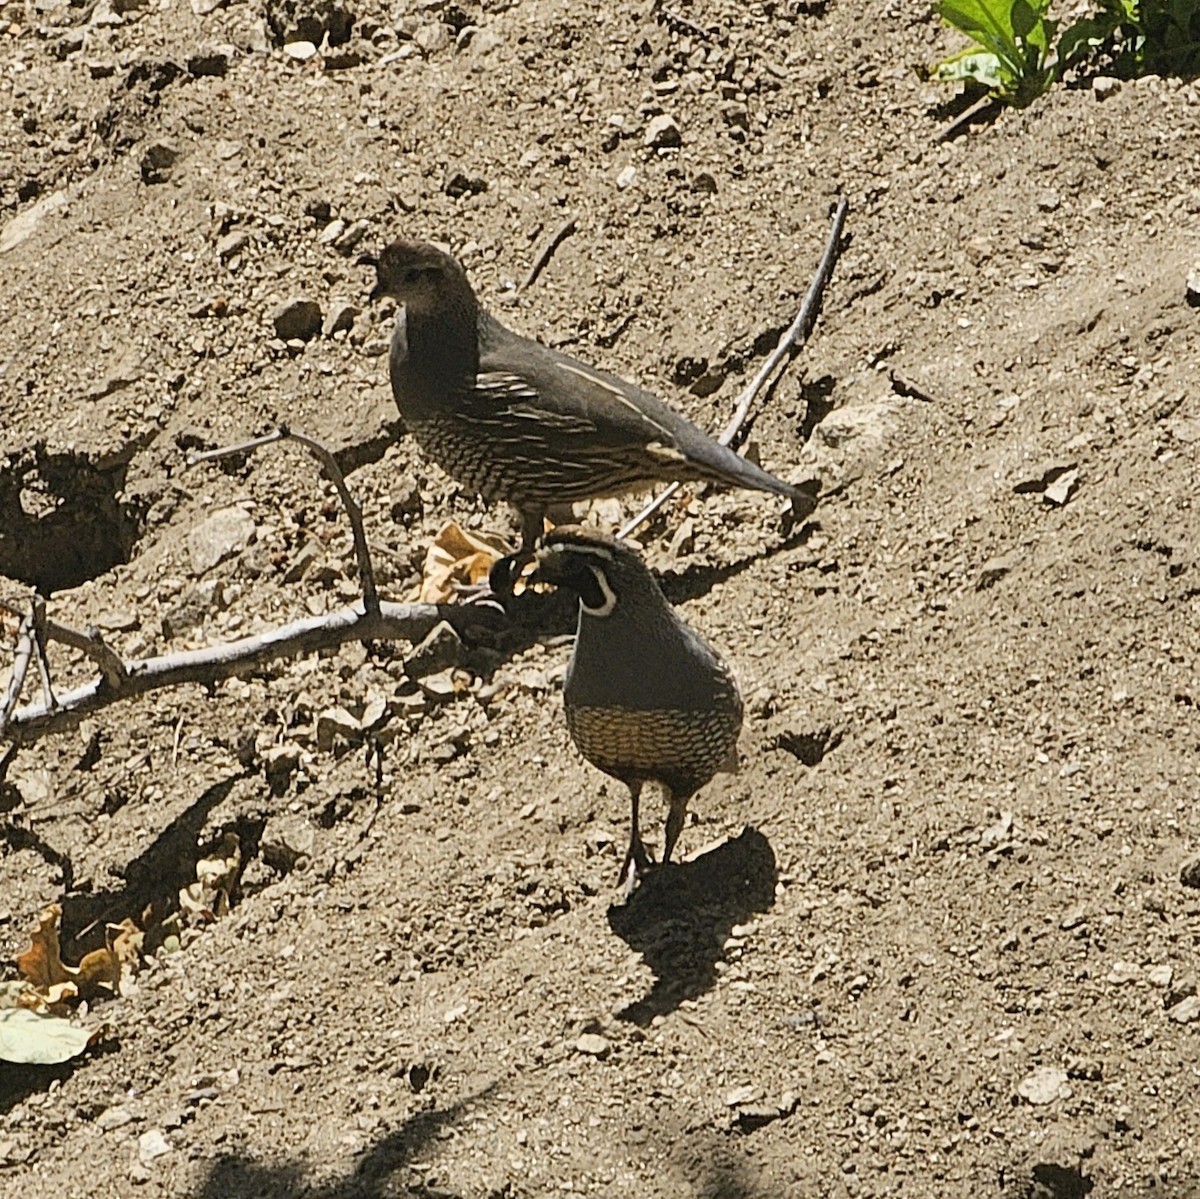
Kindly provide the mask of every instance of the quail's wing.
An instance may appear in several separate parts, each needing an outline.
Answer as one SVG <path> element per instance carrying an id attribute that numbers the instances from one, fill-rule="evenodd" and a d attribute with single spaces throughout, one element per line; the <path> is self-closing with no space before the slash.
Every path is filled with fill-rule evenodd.
<path id="1" fill-rule="evenodd" d="M 480 325 L 480 365 L 470 406 L 471 418 L 515 437 L 524 429 L 534 436 L 553 438 L 561 453 L 574 441 L 583 452 L 625 462 L 627 473 L 648 478 L 707 478 L 802 499 L 812 508 L 812 498 L 723 446 L 650 393 L 611 374 L 511 332 L 488 315 Z"/>
<path id="2" fill-rule="evenodd" d="M 473 406 L 479 419 L 497 419 L 544 423 L 565 438 L 574 435 L 614 449 L 645 450 L 655 457 L 689 456 L 693 447 L 712 442 L 699 429 L 647 392 L 611 374 L 586 365 L 573 358 L 515 334 L 490 318 L 481 338 L 481 354 Z"/>

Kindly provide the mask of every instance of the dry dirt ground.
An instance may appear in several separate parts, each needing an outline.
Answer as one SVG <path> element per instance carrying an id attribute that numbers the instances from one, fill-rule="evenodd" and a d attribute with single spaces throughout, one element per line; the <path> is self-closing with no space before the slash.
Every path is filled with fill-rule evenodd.
<path id="1" fill-rule="evenodd" d="M 0 946 L 11 959 L 45 903 L 62 902 L 68 954 L 95 946 L 103 924 L 170 902 L 223 831 L 240 835 L 243 865 L 232 911 L 152 953 L 133 990 L 86 1013 L 111 1033 L 68 1068 L 0 1067 L 0 1191 L 27 1199 L 123 1196 L 755 1197 L 1200 1196 L 1200 1026 L 1195 998 L 1200 914 L 1200 536 L 1195 496 L 1200 427 L 1200 318 L 1185 283 L 1200 263 L 1200 89 L 1159 77 L 1099 90 L 1086 81 L 939 143 L 955 97 L 917 72 L 956 44 L 923 5 L 682 0 L 677 9 L 582 0 L 229 3 L 212 0 L 0 0 L 0 566 L 9 600 L 40 583 L 58 620 L 97 627 L 127 657 L 212 643 L 349 603 L 358 593 L 347 527 L 330 485 L 292 448 L 184 471 L 184 451 L 236 441 L 284 421 L 328 441 L 350 468 L 388 597 L 408 597 L 427 543 L 446 518 L 503 526 L 416 454 L 396 422 L 385 373 L 391 310 L 366 303 L 372 274 L 356 257 L 400 233 L 444 240 L 508 324 L 648 385 L 714 429 L 807 288 L 838 194 L 850 198 L 848 237 L 815 337 L 756 411 L 751 437 L 772 470 L 844 485 L 791 537 L 766 497 L 688 492 L 644 536 L 670 596 L 736 667 L 748 703 L 740 770 L 702 791 L 681 842 L 686 859 L 622 906 L 614 887 L 627 814 L 625 793 L 579 759 L 566 736 L 559 691 L 571 621 L 559 605 L 527 636 L 483 638 L 447 661 L 413 661 L 406 643 L 354 647 L 111 708 L 22 750 L 0 795 Z M 539 245 L 569 216 L 578 222 L 535 284 L 518 290 Z M 379 718 L 380 780 L 355 730 L 362 715 Z M 87 674 L 78 656 L 54 653 L 60 685 Z M 196 534 L 218 512 L 215 565 Z M 299 33 L 324 44 L 312 57 L 283 48 Z"/>

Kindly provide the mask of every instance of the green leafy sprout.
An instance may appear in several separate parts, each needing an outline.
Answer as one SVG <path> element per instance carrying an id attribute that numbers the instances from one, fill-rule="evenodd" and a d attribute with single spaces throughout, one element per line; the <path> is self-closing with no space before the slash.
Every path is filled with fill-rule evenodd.
<path id="1" fill-rule="evenodd" d="M 971 44 L 938 65 L 933 77 L 948 81 L 973 80 L 990 91 L 997 99 L 1022 108 L 1048 91 L 1065 70 L 1104 67 L 1116 75 L 1128 78 L 1150 74 L 1192 76 L 1200 74 L 1200 0 L 1098 0 L 1095 13 L 1071 24 L 1055 42 L 1057 24 L 1047 16 L 1052 0 L 940 0 L 938 10 L 941 18 L 971 38 Z"/>

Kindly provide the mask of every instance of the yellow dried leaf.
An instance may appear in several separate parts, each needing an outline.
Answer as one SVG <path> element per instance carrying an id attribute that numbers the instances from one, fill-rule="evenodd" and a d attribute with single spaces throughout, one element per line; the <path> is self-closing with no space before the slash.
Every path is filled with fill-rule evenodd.
<path id="1" fill-rule="evenodd" d="M 74 982 L 68 981 L 51 986 L 46 992 L 44 1005 L 46 1010 L 60 1015 L 67 1013 L 69 1002 L 79 999 L 79 989 Z M 42 1010 L 40 1007 L 33 1010 Z"/>
<path id="2" fill-rule="evenodd" d="M 129 917 L 118 924 L 107 924 L 106 929 L 106 941 L 117 962 L 119 974 L 118 990 L 123 991 L 126 979 L 137 973 L 140 964 L 145 935 Z"/>
<path id="3" fill-rule="evenodd" d="M 120 966 L 110 947 L 106 945 L 85 955 L 74 973 L 79 995 L 83 998 L 92 998 L 102 989 L 111 992 L 115 991 L 120 975 Z"/>
<path id="4" fill-rule="evenodd" d="M 486 582 L 492 565 L 511 551 L 507 543 L 498 535 L 465 531 L 454 521 L 445 524 L 435 537 L 427 552 L 417 600 L 424 603 L 445 603 L 454 599 L 458 587 Z"/>

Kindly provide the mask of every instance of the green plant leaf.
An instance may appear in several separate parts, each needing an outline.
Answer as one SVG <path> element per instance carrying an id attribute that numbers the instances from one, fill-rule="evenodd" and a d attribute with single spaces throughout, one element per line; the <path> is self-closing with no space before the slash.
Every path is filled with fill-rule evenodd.
<path id="1" fill-rule="evenodd" d="M 1120 24 L 1106 16 L 1092 19 L 1083 19 L 1071 25 L 1060 37 L 1057 47 L 1057 56 L 1062 67 L 1073 66 L 1087 58 L 1106 45 L 1117 33 Z"/>
<path id="2" fill-rule="evenodd" d="M 984 82 L 1001 98 L 1018 105 L 1028 104 L 1047 89 L 1054 80 L 1054 72 L 1046 63 L 1055 26 L 1045 18 L 1050 0 L 940 0 L 939 12 L 943 19 L 972 38 L 983 52 L 994 60 L 994 70 L 974 47 L 941 63 L 935 77 L 952 79 L 971 78 Z"/>

